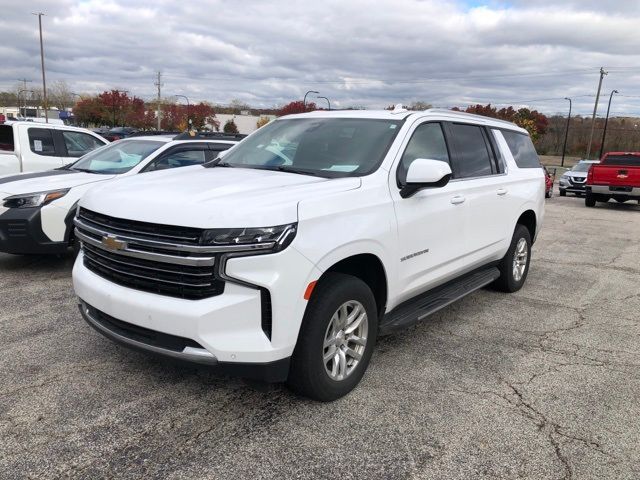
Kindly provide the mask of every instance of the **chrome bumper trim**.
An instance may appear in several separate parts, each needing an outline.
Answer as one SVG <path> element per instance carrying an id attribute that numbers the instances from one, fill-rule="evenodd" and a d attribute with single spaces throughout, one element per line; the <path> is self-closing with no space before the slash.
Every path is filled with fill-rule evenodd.
<path id="1" fill-rule="evenodd" d="M 191 347 L 185 347 L 183 351 L 179 352 L 143 343 L 129 338 L 112 331 L 104 326 L 96 319 L 92 317 L 86 304 L 80 299 L 79 304 L 80 311 L 83 317 L 93 328 L 106 337 L 116 342 L 133 348 L 168 357 L 185 361 L 208 365 L 215 365 L 219 362 L 211 353 L 203 349 Z"/>

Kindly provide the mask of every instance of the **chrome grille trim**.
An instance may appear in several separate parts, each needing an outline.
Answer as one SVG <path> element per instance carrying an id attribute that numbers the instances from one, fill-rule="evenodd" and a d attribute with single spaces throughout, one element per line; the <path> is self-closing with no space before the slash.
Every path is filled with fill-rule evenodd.
<path id="1" fill-rule="evenodd" d="M 107 269 L 123 275 L 131 276 L 147 280 L 149 278 L 144 276 L 118 269 L 103 262 L 99 261 L 94 258 L 88 258 L 89 262 L 95 263 Z M 158 278 L 154 278 L 153 281 L 173 285 L 177 285 L 196 288 L 208 287 L 212 287 L 212 282 L 206 283 L 189 283 L 172 281 Z"/>
<path id="2" fill-rule="evenodd" d="M 128 245 L 126 249 L 117 251 L 117 254 L 127 257 L 132 257 L 141 259 L 190 266 L 213 266 L 215 263 L 215 256 L 197 257 L 183 257 L 137 250 L 130 248 Z M 112 251 L 105 249 L 101 241 L 99 241 L 83 233 L 81 229 L 76 227 L 75 232 L 76 238 L 93 246 L 104 250 L 112 253 Z M 106 232 L 103 236 L 107 236 Z"/>
<path id="3" fill-rule="evenodd" d="M 102 237 L 115 233 L 118 239 L 125 241 L 132 244 L 153 248 L 183 252 L 207 254 L 208 253 L 216 253 L 240 251 L 269 250 L 275 246 L 275 242 L 270 242 L 262 244 L 249 244 L 221 246 L 199 246 L 156 241 L 150 240 L 128 235 L 123 235 L 118 233 L 100 229 L 86 224 L 81 217 L 75 217 L 74 222 L 77 229 L 84 230 L 95 235 Z"/>

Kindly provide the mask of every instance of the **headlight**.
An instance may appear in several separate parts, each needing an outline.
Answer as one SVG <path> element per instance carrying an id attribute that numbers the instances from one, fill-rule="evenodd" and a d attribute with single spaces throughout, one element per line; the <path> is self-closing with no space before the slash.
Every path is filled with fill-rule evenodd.
<path id="1" fill-rule="evenodd" d="M 43 206 L 66 195 L 69 191 L 69 189 L 65 189 L 63 190 L 58 190 L 54 191 L 25 194 L 15 195 L 5 198 L 3 206 L 7 208 L 30 208 Z"/>
<path id="2" fill-rule="evenodd" d="M 209 246 L 230 247 L 237 247 L 229 250 L 241 251 L 260 250 L 267 250 L 271 252 L 283 250 L 291 243 L 295 236 L 297 228 L 297 224 L 293 223 L 271 227 L 252 228 L 210 229 L 204 231 L 201 237 L 201 244 Z"/>

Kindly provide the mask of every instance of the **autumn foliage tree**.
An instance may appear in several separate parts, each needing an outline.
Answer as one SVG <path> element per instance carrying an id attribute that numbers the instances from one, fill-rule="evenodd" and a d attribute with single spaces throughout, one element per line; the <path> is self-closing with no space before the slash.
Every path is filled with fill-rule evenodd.
<path id="1" fill-rule="evenodd" d="M 219 122 L 215 117 L 215 113 L 213 107 L 206 103 L 202 102 L 197 104 L 188 106 L 183 104 L 164 104 L 162 107 L 162 112 L 161 129 L 170 131 L 174 130 L 181 131 L 188 129 L 188 119 L 192 119 L 192 128 L 199 130 L 203 130 L 208 128 L 219 129 Z"/>
<path id="2" fill-rule="evenodd" d="M 505 120 L 512 122 L 527 130 L 534 141 L 538 140 L 542 136 L 546 133 L 549 122 L 548 118 L 543 114 L 535 110 L 531 110 L 527 108 L 521 108 L 516 110 L 511 106 L 504 108 L 498 109 L 490 104 L 485 105 L 478 104 L 467 107 L 464 112 Z M 462 110 L 454 106 L 453 110 L 460 111 Z"/>
<path id="3" fill-rule="evenodd" d="M 125 92 L 117 90 L 106 91 L 94 97 L 81 98 L 74 107 L 74 115 L 78 123 L 85 125 L 93 125 L 130 126 L 136 128 L 149 128 L 152 120 L 147 114 L 147 110 L 144 101 L 137 97 L 131 97 Z"/>
<path id="4" fill-rule="evenodd" d="M 310 102 L 305 104 L 300 100 L 291 102 L 284 106 L 277 112 L 277 116 L 280 116 L 292 114 L 304 113 L 312 111 L 317 110 L 317 106 L 314 102 Z"/>

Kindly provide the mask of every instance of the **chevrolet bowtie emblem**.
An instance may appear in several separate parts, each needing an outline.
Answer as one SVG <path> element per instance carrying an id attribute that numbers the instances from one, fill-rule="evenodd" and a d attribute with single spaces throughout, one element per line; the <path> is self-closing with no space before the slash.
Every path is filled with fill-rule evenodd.
<path id="1" fill-rule="evenodd" d="M 123 241 L 112 235 L 102 237 L 101 243 L 108 249 L 113 250 L 123 250 L 127 247 L 127 243 Z"/>

